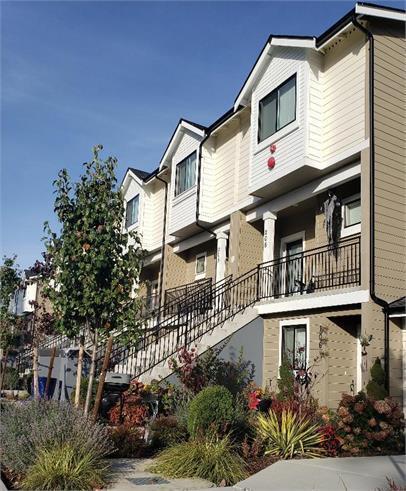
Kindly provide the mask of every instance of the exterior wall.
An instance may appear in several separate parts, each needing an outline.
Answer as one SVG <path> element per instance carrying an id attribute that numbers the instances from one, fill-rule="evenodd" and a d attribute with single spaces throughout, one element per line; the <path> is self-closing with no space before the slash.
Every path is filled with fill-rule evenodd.
<path id="1" fill-rule="evenodd" d="M 405 295 L 406 261 L 406 175 L 405 171 L 406 153 L 405 119 L 406 97 L 406 74 L 404 69 L 406 60 L 406 47 L 404 25 L 400 25 L 398 30 L 394 26 L 382 21 L 371 26 L 374 32 L 375 46 L 375 164 L 376 168 L 375 191 L 375 259 L 376 265 L 375 274 L 377 295 L 389 301 L 395 300 Z"/>
<path id="2" fill-rule="evenodd" d="M 146 190 L 146 205 L 144 209 L 144 216 L 143 225 L 145 240 L 145 246 L 150 252 L 158 249 L 162 246 L 163 227 L 165 203 L 165 185 L 159 181 L 152 184 L 149 184 Z"/>
<path id="3" fill-rule="evenodd" d="M 355 27 L 346 38 L 335 41 L 326 51 L 323 64 L 322 81 L 323 110 L 322 157 L 327 160 L 361 142 L 365 139 L 365 107 L 364 100 L 366 76 L 366 70 L 365 37 Z"/>
<path id="4" fill-rule="evenodd" d="M 216 252 L 216 240 L 211 240 L 180 253 L 174 253 L 170 245 L 166 245 L 166 263 L 164 277 L 165 290 L 167 289 L 183 285 L 196 281 L 195 273 L 196 255 L 206 252 L 206 278 L 212 277 L 214 282 L 215 276 Z"/>
<path id="5" fill-rule="evenodd" d="M 303 165 L 305 153 L 305 137 L 306 133 L 305 108 L 307 101 L 307 96 L 306 92 L 308 85 L 309 70 L 304 49 L 284 47 L 275 47 L 268 65 L 253 91 L 251 102 L 251 154 L 250 177 L 250 192 L 254 192 Z M 258 145 L 257 139 L 258 135 L 258 109 L 259 101 L 295 73 L 297 74 L 297 95 L 296 120 Z M 266 164 L 269 157 L 269 146 L 277 141 L 277 151 L 276 156 L 278 164 L 270 174 Z"/>
<path id="6" fill-rule="evenodd" d="M 171 183 L 169 217 L 169 234 L 176 235 L 177 231 L 195 222 L 196 216 L 196 184 L 191 188 L 183 193 L 175 197 L 176 169 L 176 165 L 196 150 L 198 149 L 201 138 L 185 129 L 182 138 L 172 157 Z M 197 168 L 196 170 L 196 178 L 197 176 Z"/>
<path id="7" fill-rule="evenodd" d="M 263 246 L 263 225 L 261 220 L 253 224 L 247 223 L 245 214 L 240 211 L 236 211 L 230 217 L 229 253 L 228 269 L 227 273 L 236 277 L 254 268 L 262 262 Z"/>
<path id="8" fill-rule="evenodd" d="M 203 220 L 214 221 L 229 215 L 231 210 L 249 198 L 248 185 L 249 161 L 250 129 L 250 110 L 247 108 L 242 111 L 229 123 L 218 129 L 214 136 L 210 137 L 204 145 L 202 164 L 201 199 L 200 214 Z"/>
<path id="9" fill-rule="evenodd" d="M 268 316 L 264 319 L 264 359 L 263 374 L 264 384 L 270 386 L 272 390 L 277 390 L 277 384 L 280 355 L 280 322 L 293 319 L 300 323 L 308 319 L 309 325 L 309 355 L 308 362 L 312 369 L 312 373 L 317 375 L 316 381 L 313 388 L 313 394 L 319 398 L 320 403 L 332 408 L 336 408 L 343 392 L 349 394 L 352 389 L 356 390 L 357 372 L 357 321 L 360 317 L 360 308 L 342 308 L 335 310 L 316 310 L 309 312 L 298 312 L 293 315 L 286 313 L 286 315 Z M 320 348 L 320 335 L 327 341 L 322 350 L 328 353 L 323 357 Z M 321 334 L 321 328 L 327 328 L 327 334 Z"/>

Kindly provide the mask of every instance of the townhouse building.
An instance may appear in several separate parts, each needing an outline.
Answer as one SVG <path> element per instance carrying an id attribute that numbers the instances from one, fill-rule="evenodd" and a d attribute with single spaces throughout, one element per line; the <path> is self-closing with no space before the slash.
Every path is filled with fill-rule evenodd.
<path id="1" fill-rule="evenodd" d="M 230 336 L 238 338 L 246 353 L 255 359 L 260 382 L 275 388 L 280 364 L 286 359 L 297 368 L 306 364 L 319 379 L 314 388 L 321 401 L 334 408 L 343 393 L 364 389 L 374 359 L 381 358 L 386 370 L 386 383 L 391 395 L 400 399 L 405 389 L 404 347 L 406 343 L 404 298 L 406 253 L 405 187 L 405 11 L 363 3 L 357 3 L 353 9 L 319 37 L 270 35 L 237 96 L 231 109 L 208 127 L 181 118 L 154 173 L 128 168 L 122 184 L 126 205 L 125 228 L 137 229 L 147 252 L 139 292 L 156 312 L 142 345 L 120 352 L 118 370 L 137 375 L 155 377 L 169 375 L 167 359 L 183 345 L 197 345 L 199 353 Z"/>

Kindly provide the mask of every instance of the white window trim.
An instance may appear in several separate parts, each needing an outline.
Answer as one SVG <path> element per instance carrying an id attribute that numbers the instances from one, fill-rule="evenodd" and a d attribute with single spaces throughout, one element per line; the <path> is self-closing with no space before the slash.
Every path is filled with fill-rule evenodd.
<path id="1" fill-rule="evenodd" d="M 345 208 L 346 204 L 357 199 L 361 199 L 360 193 L 357 193 L 353 195 L 342 200 L 341 213 L 342 217 L 341 236 L 342 238 L 347 237 L 356 234 L 361 233 L 361 226 L 362 222 L 348 227 L 345 227 Z M 361 210 L 362 208 L 362 202 L 361 204 Z"/>
<path id="2" fill-rule="evenodd" d="M 279 323 L 279 342 L 278 373 L 278 380 L 280 377 L 279 371 L 282 361 L 282 331 L 284 326 L 301 325 L 306 325 L 306 366 L 309 367 L 310 351 L 310 322 L 309 318 L 297 318 L 295 319 L 281 320 Z"/>
<path id="3" fill-rule="evenodd" d="M 296 117 L 295 120 L 260 142 L 257 141 L 259 127 L 258 129 L 259 113 L 259 105 L 260 101 L 284 83 L 284 82 L 277 85 L 256 101 L 255 108 L 256 109 L 253 113 L 253 117 L 257 119 L 256 130 L 257 134 L 255 136 L 253 154 L 256 155 L 263 150 L 274 143 L 285 137 L 292 132 L 297 130 L 300 126 L 299 119 L 300 101 L 302 96 L 300 93 L 300 85 L 301 77 L 300 70 L 296 70 L 284 80 L 286 81 L 291 77 L 296 74 L 296 104 L 295 113 Z"/>
<path id="4" fill-rule="evenodd" d="M 305 250 L 305 232 L 304 230 L 300 231 L 300 232 L 286 236 L 281 238 L 280 249 L 280 256 L 282 257 L 286 257 L 287 252 L 286 247 L 287 243 L 302 239 L 303 247 L 303 253 Z"/>
<path id="5" fill-rule="evenodd" d="M 173 179 L 174 177 L 173 195 L 174 201 L 177 201 L 180 197 L 184 198 L 190 196 L 188 195 L 193 193 L 197 186 L 197 177 L 198 155 L 198 149 L 196 149 L 185 157 L 175 163 L 174 168 L 174 174 Z M 176 194 L 178 166 L 194 154 L 196 154 L 195 159 L 195 177 L 194 182 L 191 187 L 188 188 L 178 194 Z"/>
<path id="6" fill-rule="evenodd" d="M 197 186 L 195 183 L 193 186 L 180 194 L 175 196 L 174 194 L 173 199 L 173 204 L 176 205 L 184 201 L 191 196 L 196 193 Z"/>
<path id="7" fill-rule="evenodd" d="M 137 193 L 137 194 L 130 198 L 125 201 L 125 228 L 128 232 L 138 227 L 140 220 L 141 200 L 140 193 Z M 138 209 L 137 220 L 132 224 L 127 227 L 126 223 L 127 221 L 127 206 L 129 202 L 138 197 Z"/>
<path id="8" fill-rule="evenodd" d="M 204 253 L 197 254 L 195 258 L 195 278 L 196 280 L 205 278 L 206 277 L 207 261 L 207 254 L 206 252 L 202 252 Z M 197 267 L 198 259 L 200 259 L 203 257 L 204 259 L 204 271 L 201 273 L 197 273 Z"/>

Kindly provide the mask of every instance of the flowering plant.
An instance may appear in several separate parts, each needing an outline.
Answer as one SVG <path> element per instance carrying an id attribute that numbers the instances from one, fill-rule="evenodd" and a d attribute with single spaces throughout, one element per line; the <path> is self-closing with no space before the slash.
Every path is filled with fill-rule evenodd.
<path id="1" fill-rule="evenodd" d="M 367 397 L 364 393 L 360 392 L 355 396 L 344 394 L 337 410 L 337 437 L 340 443 L 341 451 L 346 454 L 357 455 L 363 452 L 369 454 L 396 453 L 402 451 L 404 446 L 404 423 L 403 414 L 398 404 L 391 398 L 375 401 Z"/>

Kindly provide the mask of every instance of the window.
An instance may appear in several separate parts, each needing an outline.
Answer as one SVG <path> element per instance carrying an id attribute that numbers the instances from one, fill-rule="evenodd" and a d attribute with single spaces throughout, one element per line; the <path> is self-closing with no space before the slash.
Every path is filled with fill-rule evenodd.
<path id="1" fill-rule="evenodd" d="M 127 202 L 126 209 L 126 228 L 128 228 L 134 224 L 138 221 L 139 205 L 139 195 L 138 195 L 133 198 Z"/>
<path id="2" fill-rule="evenodd" d="M 203 253 L 196 256 L 196 265 L 195 274 L 196 278 L 200 278 L 205 276 L 206 270 L 206 253 Z"/>
<path id="3" fill-rule="evenodd" d="M 359 195 L 350 199 L 343 204 L 344 212 L 344 226 L 345 228 L 353 226 L 361 223 L 361 200 Z"/>
<path id="4" fill-rule="evenodd" d="M 296 74 L 295 74 L 265 97 L 259 103 L 259 120 L 258 143 L 263 141 L 296 119 Z"/>
<path id="5" fill-rule="evenodd" d="M 176 167 L 176 177 L 175 196 L 177 196 L 194 186 L 195 182 L 196 172 L 196 152 L 195 152 L 189 156 L 179 163 Z"/>
<path id="6" fill-rule="evenodd" d="M 299 324 L 295 325 L 282 325 L 282 353 L 281 359 L 282 363 L 287 362 L 295 370 L 306 367 L 307 336 L 305 324 Z"/>

